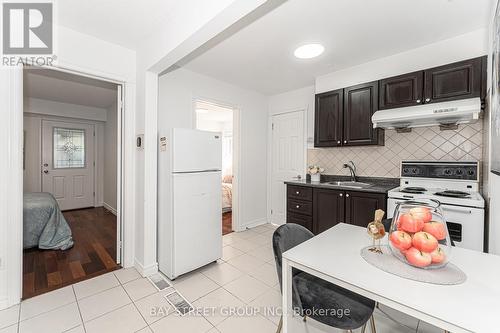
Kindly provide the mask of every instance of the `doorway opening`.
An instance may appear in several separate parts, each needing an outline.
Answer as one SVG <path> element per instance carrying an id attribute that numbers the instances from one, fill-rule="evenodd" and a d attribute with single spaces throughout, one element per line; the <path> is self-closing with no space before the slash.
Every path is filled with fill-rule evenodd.
<path id="1" fill-rule="evenodd" d="M 121 238 L 121 182 L 122 85 L 57 70 L 30 67 L 24 69 L 23 78 L 24 109 L 23 122 L 24 129 L 23 188 L 24 195 L 23 210 L 23 273 L 22 298 L 26 299 L 112 271 L 120 268 L 121 254 L 120 242 Z"/>
<path id="2" fill-rule="evenodd" d="M 234 145 L 234 134 L 235 129 L 234 122 L 234 108 L 213 103 L 201 100 L 196 100 L 194 105 L 196 117 L 196 129 L 201 130 L 217 132 L 222 133 L 222 177 L 221 181 L 222 195 L 222 231 L 223 235 L 231 233 L 234 229 L 233 222 L 233 209 L 235 202 L 233 199 L 233 186 L 235 162 Z"/>

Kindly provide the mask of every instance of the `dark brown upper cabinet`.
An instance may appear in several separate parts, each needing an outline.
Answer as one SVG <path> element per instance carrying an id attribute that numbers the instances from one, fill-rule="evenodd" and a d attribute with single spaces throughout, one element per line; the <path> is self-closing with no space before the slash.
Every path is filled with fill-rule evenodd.
<path id="1" fill-rule="evenodd" d="M 478 97 L 485 98 L 486 64 L 487 59 L 485 55 L 485 57 L 476 58 L 446 65 L 426 70 L 424 76 L 425 81 L 424 88 L 425 103 L 441 102 L 469 98 Z"/>
<path id="2" fill-rule="evenodd" d="M 378 109 L 378 81 L 367 83 L 350 87 L 344 89 L 344 104 L 343 127 L 343 146 L 373 145 L 382 144 L 384 139 L 382 130 L 373 128 L 373 124 L 371 120 L 372 116 Z"/>
<path id="3" fill-rule="evenodd" d="M 385 79 L 379 81 L 379 109 L 386 109 L 412 106 L 422 104 L 423 100 L 424 71 L 419 71 Z"/>
<path id="4" fill-rule="evenodd" d="M 342 142 L 343 106 L 343 89 L 333 91 L 316 95 L 315 106 L 315 147 L 327 147 L 340 146 Z"/>

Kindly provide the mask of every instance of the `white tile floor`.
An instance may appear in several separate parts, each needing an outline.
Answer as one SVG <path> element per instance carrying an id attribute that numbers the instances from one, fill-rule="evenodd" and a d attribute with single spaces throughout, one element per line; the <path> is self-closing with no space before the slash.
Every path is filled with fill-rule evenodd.
<path id="1" fill-rule="evenodd" d="M 275 333 L 280 317 L 270 313 L 241 316 L 228 312 L 229 309 L 259 309 L 280 307 L 281 298 L 271 245 L 271 238 L 274 228 L 270 225 L 263 225 L 241 233 L 234 233 L 224 236 L 223 260 L 205 267 L 173 281 L 174 287 L 181 293 L 198 309 L 214 308 L 225 310 L 196 316 L 178 317 L 170 308 L 162 293 L 157 291 L 148 280 L 141 277 L 135 269 L 123 269 L 24 301 L 19 305 L 0 311 L 0 333 L 55 332 L 87 333 L 102 332 L 110 333 L 115 332 L 124 333 L 129 332 L 208 333 Z M 376 311 L 377 333 L 399 332 L 414 332 L 418 322 L 413 318 L 405 316 L 390 309 L 384 309 L 408 327 L 400 326 L 386 317 L 382 312 Z M 299 321 L 295 323 L 294 333 L 331 332 L 340 332 L 309 320 L 306 324 Z M 442 331 L 424 323 L 420 323 L 418 332 L 429 333 Z M 152 316 L 152 309 L 157 311 Z"/>

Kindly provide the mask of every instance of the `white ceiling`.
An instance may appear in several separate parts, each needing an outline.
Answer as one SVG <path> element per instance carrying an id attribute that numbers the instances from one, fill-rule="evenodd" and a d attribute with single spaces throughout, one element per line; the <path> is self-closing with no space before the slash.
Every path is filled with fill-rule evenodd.
<path id="1" fill-rule="evenodd" d="M 58 24 L 72 29 L 128 48 L 135 49 L 141 40 L 154 32 L 154 29 L 173 12 L 175 7 L 180 4 L 185 4 L 185 0 L 181 1 L 177 0 L 61 0 L 57 2 L 58 20 Z"/>
<path id="2" fill-rule="evenodd" d="M 494 0 L 319 0 L 288 0 L 284 4 L 241 30 L 185 65 L 189 69 L 243 87 L 270 95 L 312 85 L 315 77 L 328 73 L 445 39 L 485 27 L 488 23 Z M 292 55 L 295 48 L 307 42 L 320 42 L 327 48 L 321 56 L 315 59 L 303 60 L 297 59 Z"/>
<path id="3" fill-rule="evenodd" d="M 25 97 L 38 98 L 58 102 L 74 104 L 105 109 L 111 106 L 117 99 L 117 88 L 115 84 L 53 70 L 35 68 L 24 71 L 24 93 Z"/>

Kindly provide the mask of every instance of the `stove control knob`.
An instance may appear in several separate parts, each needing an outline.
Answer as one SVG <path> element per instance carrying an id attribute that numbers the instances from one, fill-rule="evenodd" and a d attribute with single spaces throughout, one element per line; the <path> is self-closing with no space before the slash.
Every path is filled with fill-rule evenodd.
<path id="1" fill-rule="evenodd" d="M 450 175 L 452 173 L 450 169 L 445 169 L 444 171 L 445 175 Z"/>
<path id="2" fill-rule="evenodd" d="M 403 168 L 403 174 L 408 174 L 409 173 L 409 169 L 405 168 Z"/>
<path id="3" fill-rule="evenodd" d="M 417 174 L 417 171 L 419 171 L 415 168 L 413 168 L 412 171 L 413 174 Z"/>
<path id="4" fill-rule="evenodd" d="M 474 175 L 474 171 L 472 170 L 470 170 L 466 173 L 470 176 L 473 176 Z"/>
<path id="5" fill-rule="evenodd" d="M 462 175 L 463 174 L 463 170 L 459 169 L 457 170 L 456 171 L 457 176 L 458 175 Z"/>

